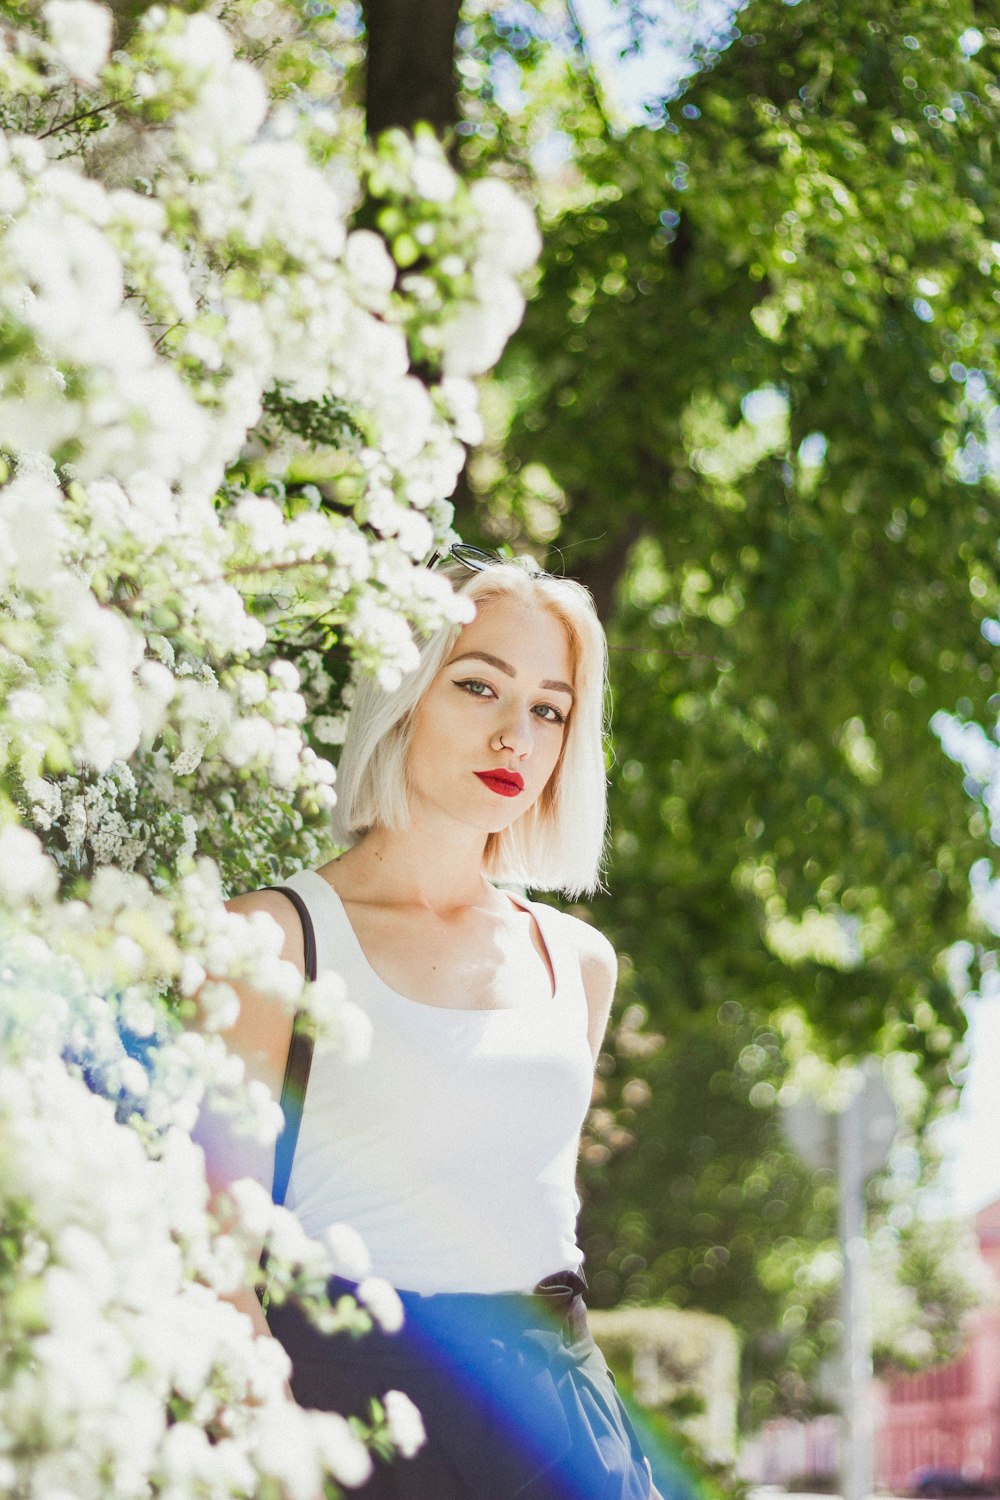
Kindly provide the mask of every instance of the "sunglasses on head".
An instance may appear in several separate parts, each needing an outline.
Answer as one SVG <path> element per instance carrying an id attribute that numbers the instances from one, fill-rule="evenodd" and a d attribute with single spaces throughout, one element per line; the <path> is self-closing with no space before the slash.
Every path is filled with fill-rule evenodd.
<path id="1" fill-rule="evenodd" d="M 478 572 L 497 565 L 509 565 L 517 561 L 496 551 L 485 550 L 467 543 L 457 543 L 446 553 L 435 553 L 426 566 L 432 567 L 451 562 L 457 562 L 472 572 Z M 558 579 L 558 575 L 540 569 L 531 576 Z"/>

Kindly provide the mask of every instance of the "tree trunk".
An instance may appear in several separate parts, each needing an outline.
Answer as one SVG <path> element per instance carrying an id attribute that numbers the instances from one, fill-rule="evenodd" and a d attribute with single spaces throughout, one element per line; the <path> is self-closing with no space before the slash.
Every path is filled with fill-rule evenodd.
<path id="1" fill-rule="evenodd" d="M 363 0 L 362 8 L 367 32 L 366 118 L 369 136 L 373 139 L 392 126 L 410 129 L 419 121 L 428 121 L 438 133 L 457 123 L 457 90 L 454 55 L 460 0 Z"/>

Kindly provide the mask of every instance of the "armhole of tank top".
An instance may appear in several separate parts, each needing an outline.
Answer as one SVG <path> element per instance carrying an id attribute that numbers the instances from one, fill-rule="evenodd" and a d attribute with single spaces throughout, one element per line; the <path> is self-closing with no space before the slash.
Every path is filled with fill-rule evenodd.
<path id="1" fill-rule="evenodd" d="M 576 940 L 574 919 L 557 908 L 541 903 L 547 918 L 547 930 L 543 929 L 543 934 L 555 962 L 561 963 L 561 971 L 565 978 L 564 1001 L 569 1004 L 576 1002 L 586 1032 L 589 1037 L 590 1019 L 590 1003 L 585 984 L 580 953 Z"/>
<path id="2" fill-rule="evenodd" d="M 584 981 L 579 951 L 575 940 L 573 923 L 567 914 L 544 902 L 537 902 L 519 895 L 516 900 L 525 904 L 535 918 L 547 950 L 556 981 L 556 988 L 553 1000 L 559 999 L 567 1015 L 576 1015 L 582 1025 L 585 1035 L 589 1037 L 590 1021 L 590 1004 Z"/>
<path id="3" fill-rule="evenodd" d="M 554 1000 L 564 987 L 571 971 L 569 967 L 571 956 L 562 940 L 562 935 L 558 930 L 558 924 L 550 919 L 551 909 L 520 894 L 507 891 L 507 895 L 515 905 L 528 912 L 534 920 L 538 930 L 551 972 Z"/>

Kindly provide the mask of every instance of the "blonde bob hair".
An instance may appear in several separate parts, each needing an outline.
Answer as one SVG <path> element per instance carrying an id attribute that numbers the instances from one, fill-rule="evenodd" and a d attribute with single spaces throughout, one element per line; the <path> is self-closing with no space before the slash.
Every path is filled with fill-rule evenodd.
<path id="1" fill-rule="evenodd" d="M 484 871 L 494 880 L 540 890 L 559 890 L 571 898 L 599 888 L 605 845 L 607 798 L 604 753 L 607 644 L 590 594 L 581 584 L 541 572 L 531 558 L 490 564 L 474 572 L 455 562 L 442 569 L 457 591 L 481 607 L 494 599 L 511 598 L 549 612 L 562 623 L 569 641 L 575 695 L 559 759 L 551 777 L 536 803 L 506 829 L 487 836 Z M 337 772 L 337 803 L 332 820 L 334 837 L 340 846 L 350 846 L 372 828 L 403 829 L 409 824 L 409 786 L 407 764 L 417 706 L 452 652 L 461 628 L 449 625 L 418 642 L 421 662 L 394 692 L 385 692 L 368 678 L 358 684 Z"/>

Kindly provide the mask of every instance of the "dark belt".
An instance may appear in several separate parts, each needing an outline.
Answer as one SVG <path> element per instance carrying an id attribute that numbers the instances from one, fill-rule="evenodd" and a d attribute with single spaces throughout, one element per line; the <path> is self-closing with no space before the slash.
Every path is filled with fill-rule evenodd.
<path id="1" fill-rule="evenodd" d="M 554 1273 L 546 1277 L 536 1285 L 531 1295 L 542 1297 L 553 1302 L 559 1299 L 567 1301 L 582 1293 L 589 1287 L 582 1269 L 577 1272 L 567 1270 Z"/>

